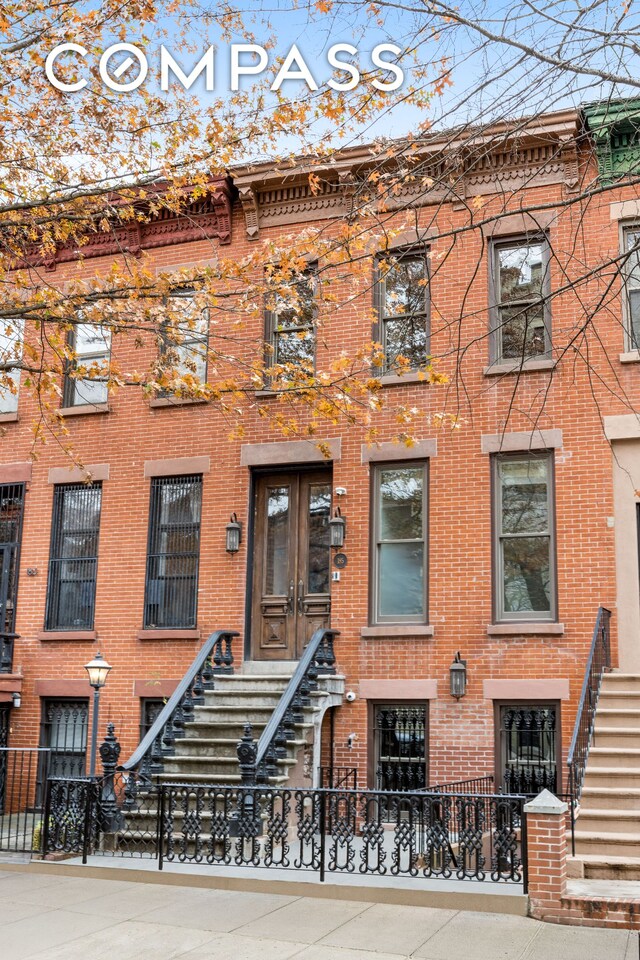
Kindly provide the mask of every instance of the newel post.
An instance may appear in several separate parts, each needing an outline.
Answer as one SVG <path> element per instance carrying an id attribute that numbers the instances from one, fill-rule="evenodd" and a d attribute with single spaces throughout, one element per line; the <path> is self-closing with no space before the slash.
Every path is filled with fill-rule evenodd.
<path id="1" fill-rule="evenodd" d="M 121 749 L 119 742 L 115 734 L 114 724 L 110 722 L 107 726 L 107 734 L 99 749 L 103 770 L 103 776 L 100 786 L 100 827 L 104 834 L 113 834 L 124 828 L 125 823 L 124 818 L 118 806 L 115 788 L 115 773 Z"/>
<path id="2" fill-rule="evenodd" d="M 566 815 L 568 808 L 567 804 L 545 789 L 533 800 L 525 804 L 523 809 L 526 816 L 527 842 L 528 888 L 531 915 L 537 919 L 557 919 L 563 914 L 562 900 L 566 892 L 567 868 L 567 830 Z"/>

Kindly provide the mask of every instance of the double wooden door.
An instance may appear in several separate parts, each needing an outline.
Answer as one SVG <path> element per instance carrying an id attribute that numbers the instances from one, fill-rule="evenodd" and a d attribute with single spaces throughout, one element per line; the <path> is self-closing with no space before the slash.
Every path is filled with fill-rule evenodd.
<path id="1" fill-rule="evenodd" d="M 252 622 L 252 658 L 258 660 L 297 660 L 314 631 L 330 624 L 330 543 L 329 522 L 331 515 L 332 478 L 329 470 L 277 473 L 261 476 L 256 483 Z"/>

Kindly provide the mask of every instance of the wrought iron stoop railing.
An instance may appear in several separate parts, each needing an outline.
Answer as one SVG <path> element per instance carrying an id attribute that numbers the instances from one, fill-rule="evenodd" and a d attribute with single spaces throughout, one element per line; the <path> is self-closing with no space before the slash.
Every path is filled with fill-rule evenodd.
<path id="1" fill-rule="evenodd" d="M 287 757 L 287 742 L 295 740 L 295 725 L 304 723 L 304 708 L 311 706 L 310 694 L 318 689 L 319 676 L 335 674 L 334 638 L 339 636 L 339 631 L 321 628 L 314 632 L 294 672 L 258 741 L 254 741 L 251 722 L 245 725 L 244 734 L 238 745 L 237 752 L 243 786 L 267 783 L 269 778 L 278 775 L 278 761 Z"/>
<path id="2" fill-rule="evenodd" d="M 572 855 L 575 856 L 575 826 L 576 808 L 580 801 L 589 751 L 593 736 L 596 712 L 603 676 L 611 667 L 610 634 L 610 624 L 611 612 L 603 607 L 599 607 L 596 621 L 572 738 L 567 760 L 567 784 L 566 795 L 570 808 Z"/>
<path id="3" fill-rule="evenodd" d="M 205 691 L 214 689 L 215 676 L 221 674 L 233 674 L 232 640 L 240 634 L 230 630 L 220 630 L 211 634 L 198 653 L 175 690 L 128 761 L 121 765 L 121 770 L 137 774 L 127 780 L 131 782 L 131 789 L 137 788 L 139 778 L 148 779 L 163 772 L 165 758 L 175 755 L 175 742 L 185 736 L 185 723 L 194 719 L 194 706 L 203 704 Z"/>

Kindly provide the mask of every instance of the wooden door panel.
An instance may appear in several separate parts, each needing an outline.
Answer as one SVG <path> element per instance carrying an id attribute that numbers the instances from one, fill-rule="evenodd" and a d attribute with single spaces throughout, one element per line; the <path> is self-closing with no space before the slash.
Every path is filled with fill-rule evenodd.
<path id="1" fill-rule="evenodd" d="M 328 524 L 331 502 L 331 474 L 325 471 L 267 475 L 260 478 L 256 486 L 253 590 L 252 599 L 252 655 L 254 659 L 297 659 L 316 628 L 329 626 L 330 604 L 330 556 Z"/>

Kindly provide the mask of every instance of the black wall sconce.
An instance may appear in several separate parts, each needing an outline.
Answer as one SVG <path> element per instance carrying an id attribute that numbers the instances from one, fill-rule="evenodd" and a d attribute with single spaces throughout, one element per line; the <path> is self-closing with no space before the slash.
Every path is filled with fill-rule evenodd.
<path id="1" fill-rule="evenodd" d="M 343 547 L 345 539 L 346 519 L 342 515 L 339 507 L 337 507 L 333 518 L 329 521 L 330 537 L 330 543 L 331 547 L 339 548 Z"/>
<path id="2" fill-rule="evenodd" d="M 455 656 L 450 668 L 450 695 L 458 700 L 464 696 L 466 692 L 467 678 L 467 661 L 461 659 L 459 650 Z"/>
<path id="3" fill-rule="evenodd" d="M 231 514 L 230 521 L 226 526 L 226 551 L 229 553 L 234 553 L 238 552 L 241 541 L 242 527 L 241 522 L 239 521 L 235 512 Z"/>

